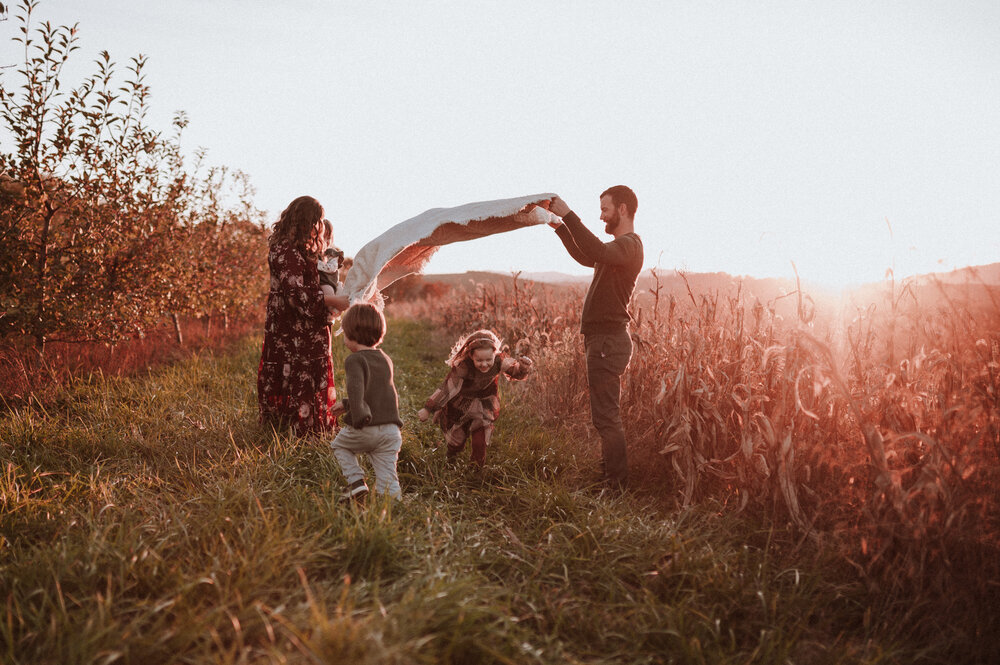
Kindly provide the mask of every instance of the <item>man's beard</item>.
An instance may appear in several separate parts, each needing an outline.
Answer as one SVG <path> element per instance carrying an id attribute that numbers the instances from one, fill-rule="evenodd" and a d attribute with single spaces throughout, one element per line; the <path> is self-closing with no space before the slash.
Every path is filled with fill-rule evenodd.
<path id="1" fill-rule="evenodd" d="M 613 232 L 620 224 L 620 215 L 618 211 L 614 211 L 609 219 L 606 220 L 605 233 L 609 234 L 613 234 Z"/>

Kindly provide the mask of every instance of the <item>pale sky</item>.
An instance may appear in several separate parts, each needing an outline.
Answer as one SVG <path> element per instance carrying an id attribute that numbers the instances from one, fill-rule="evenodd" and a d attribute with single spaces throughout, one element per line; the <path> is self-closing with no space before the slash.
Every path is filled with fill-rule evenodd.
<path id="1" fill-rule="evenodd" d="M 189 114 L 185 148 L 205 147 L 210 162 L 247 171 L 258 190 L 256 204 L 275 218 L 290 200 L 305 193 L 319 198 L 335 226 L 335 241 L 350 254 L 392 225 L 431 208 L 552 191 L 558 193 L 600 234 L 598 195 L 609 185 L 628 184 L 640 199 L 635 229 L 644 239 L 647 267 L 790 278 L 793 260 L 804 279 L 836 284 L 880 280 L 890 267 L 900 276 L 1000 261 L 1000 1 L 658 2 L 553 2 L 245 0 L 42 0 L 35 19 L 80 26 L 80 48 L 65 83 L 78 84 L 105 48 L 122 67 L 139 52 L 148 55 L 154 126 L 168 133 L 175 110 Z M 551 228 L 537 227 L 443 248 L 427 267 L 433 274 L 473 270 L 589 272 L 569 258 Z M 16 6 L 0 30 L 0 65 L 18 61 Z"/>

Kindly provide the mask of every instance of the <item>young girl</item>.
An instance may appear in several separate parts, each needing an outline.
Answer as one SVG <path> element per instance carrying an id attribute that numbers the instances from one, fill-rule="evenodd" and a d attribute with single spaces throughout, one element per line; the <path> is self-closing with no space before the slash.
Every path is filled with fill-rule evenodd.
<path id="1" fill-rule="evenodd" d="M 420 421 L 426 421 L 432 414 L 444 432 L 447 445 L 447 459 L 453 459 L 464 449 L 467 438 L 471 438 L 471 462 L 480 468 L 483 464 L 495 421 L 499 414 L 498 380 L 501 372 L 512 380 L 523 380 L 531 371 L 534 362 L 524 356 L 514 358 L 501 351 L 501 340 L 491 330 L 478 330 L 458 340 L 446 364 L 451 368 L 440 387 L 430 396 L 418 414 Z"/>

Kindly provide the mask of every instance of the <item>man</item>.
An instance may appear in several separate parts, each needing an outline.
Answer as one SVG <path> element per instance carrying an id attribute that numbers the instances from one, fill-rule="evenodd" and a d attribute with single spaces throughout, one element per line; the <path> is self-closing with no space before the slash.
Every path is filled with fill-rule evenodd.
<path id="1" fill-rule="evenodd" d="M 643 260 L 642 240 L 634 231 L 634 218 L 637 208 L 637 197 L 628 186 L 618 185 L 605 190 L 600 197 L 600 217 L 605 225 L 605 232 L 614 236 L 614 240 L 605 243 L 585 227 L 578 216 L 557 196 L 551 202 L 548 210 L 562 219 L 562 223 L 552 224 L 570 255 L 582 265 L 594 268 L 594 275 L 583 306 L 581 329 L 585 343 L 592 421 L 602 441 L 603 481 L 614 488 L 625 488 L 628 475 L 626 444 L 620 412 L 621 377 L 629 364 L 632 348 L 628 325 L 631 321 L 628 306 Z"/>

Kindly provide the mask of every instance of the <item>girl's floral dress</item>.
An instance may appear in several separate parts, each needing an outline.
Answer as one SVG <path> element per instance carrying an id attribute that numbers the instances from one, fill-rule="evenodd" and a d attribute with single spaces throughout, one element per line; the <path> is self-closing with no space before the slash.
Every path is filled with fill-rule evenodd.
<path id="1" fill-rule="evenodd" d="M 258 374 L 258 397 L 261 422 L 291 426 L 298 435 L 328 431 L 337 424 L 331 410 L 336 400 L 327 311 L 320 286 L 316 260 L 308 259 L 300 249 L 285 241 L 278 241 L 270 248 L 268 260 L 271 278 L 266 308 L 265 332 Z"/>

